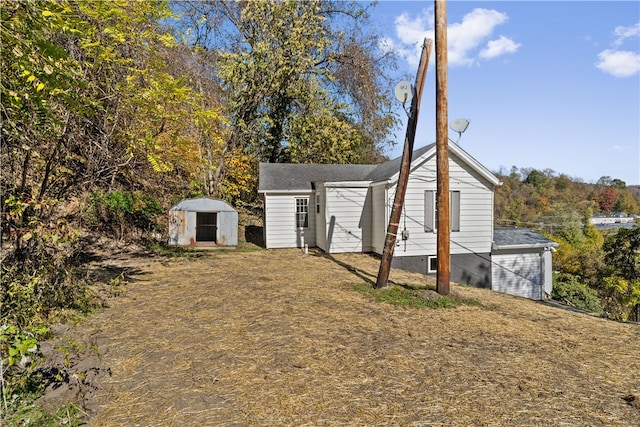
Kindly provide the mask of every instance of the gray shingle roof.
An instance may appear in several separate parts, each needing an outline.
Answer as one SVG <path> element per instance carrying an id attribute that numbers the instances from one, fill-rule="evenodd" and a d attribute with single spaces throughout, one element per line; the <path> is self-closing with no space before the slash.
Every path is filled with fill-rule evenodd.
<path id="1" fill-rule="evenodd" d="M 394 174 L 399 172 L 402 161 L 402 156 L 401 156 L 379 165 L 367 176 L 367 179 L 373 182 L 377 182 L 386 180 L 392 177 Z M 412 156 L 412 161 L 416 159 L 434 147 L 436 143 L 434 143 L 413 151 Z"/>
<path id="2" fill-rule="evenodd" d="M 493 241 L 495 247 L 505 249 L 511 247 L 543 247 L 547 246 L 554 247 L 559 245 L 557 243 L 531 230 L 524 228 L 496 228 L 494 231 Z"/>
<path id="3" fill-rule="evenodd" d="M 312 190 L 312 182 L 319 181 L 368 181 L 367 175 L 377 167 L 376 165 L 360 165 L 346 164 L 342 165 L 330 164 L 290 164 L 260 163 L 259 168 L 259 191 L 282 191 L 299 190 L 308 191 Z"/>
<path id="4" fill-rule="evenodd" d="M 387 180 L 400 171 L 402 156 L 378 165 L 330 164 L 289 164 L 259 163 L 259 192 L 269 191 L 312 190 L 311 183 L 317 181 L 329 181 L 333 182 L 350 181 L 366 181 L 377 182 Z M 416 159 L 434 147 L 434 143 L 413 151 L 412 160 Z"/>

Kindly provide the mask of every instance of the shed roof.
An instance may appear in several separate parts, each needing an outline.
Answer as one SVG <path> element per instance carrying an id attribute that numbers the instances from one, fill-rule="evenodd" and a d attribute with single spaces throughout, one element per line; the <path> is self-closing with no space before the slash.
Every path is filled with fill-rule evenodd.
<path id="1" fill-rule="evenodd" d="M 319 181 L 366 181 L 369 173 L 376 168 L 376 165 L 332 164 L 290 164 L 260 163 L 259 168 L 259 192 L 276 191 L 291 191 L 295 190 L 312 191 L 312 182 Z"/>
<path id="2" fill-rule="evenodd" d="M 199 198 L 195 199 L 184 199 L 176 205 L 171 208 L 172 211 L 188 211 L 211 212 L 237 212 L 234 208 L 225 202 L 221 200 L 206 198 Z"/>
<path id="3" fill-rule="evenodd" d="M 515 249 L 532 248 L 555 247 L 559 244 L 529 229 L 523 228 L 494 228 L 493 243 L 493 247 L 496 249 Z"/>

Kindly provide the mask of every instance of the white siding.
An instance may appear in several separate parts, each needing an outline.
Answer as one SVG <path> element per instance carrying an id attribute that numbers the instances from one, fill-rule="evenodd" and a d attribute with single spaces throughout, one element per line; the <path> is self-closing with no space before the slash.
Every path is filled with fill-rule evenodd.
<path id="1" fill-rule="evenodd" d="M 369 251 L 371 244 L 371 204 L 368 187 L 351 188 L 347 187 L 327 187 L 325 188 L 326 200 L 326 243 L 328 250 L 324 250 L 329 253 L 355 252 Z"/>
<path id="2" fill-rule="evenodd" d="M 310 247 L 316 246 L 315 235 L 315 197 L 313 193 L 296 194 L 274 193 L 267 193 L 265 196 L 265 244 L 267 248 L 282 248 L 303 247 L 305 243 Z M 295 198 L 305 197 L 309 199 L 309 212 L 308 227 L 303 229 L 296 229 L 296 209 Z"/>
<path id="3" fill-rule="evenodd" d="M 501 251 L 501 253 L 492 255 L 492 290 L 522 297 L 538 300 L 544 298 L 541 270 L 541 257 L 539 253 L 526 253 L 515 251 Z"/>
<path id="4" fill-rule="evenodd" d="M 451 232 L 451 254 L 480 253 L 489 253 L 491 248 L 493 229 L 493 189 L 490 184 L 480 177 L 471 169 L 459 160 L 452 154 L 449 163 L 450 191 L 460 191 L 460 232 Z M 424 223 L 425 217 L 425 190 L 435 191 L 437 187 L 436 176 L 436 159 L 433 157 L 411 172 L 405 198 L 405 206 L 399 227 L 399 234 L 405 227 L 409 232 L 409 239 L 397 246 L 394 252 L 394 256 L 436 255 L 436 247 L 437 233 L 425 231 Z M 394 199 L 395 186 L 389 190 L 390 201 Z"/>

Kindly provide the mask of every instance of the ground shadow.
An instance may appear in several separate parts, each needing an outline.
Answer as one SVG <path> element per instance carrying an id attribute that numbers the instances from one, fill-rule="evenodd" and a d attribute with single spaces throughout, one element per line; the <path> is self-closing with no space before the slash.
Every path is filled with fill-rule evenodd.
<path id="1" fill-rule="evenodd" d="M 373 286 L 377 280 L 377 276 L 369 273 L 361 269 L 359 269 L 345 262 L 341 261 L 337 259 L 331 255 L 318 250 L 313 252 L 312 255 L 315 256 L 322 257 L 331 261 L 344 268 L 351 273 L 355 275 L 366 283 Z M 379 258 L 375 256 L 370 254 L 361 254 L 364 256 L 368 255 L 377 258 Z"/>

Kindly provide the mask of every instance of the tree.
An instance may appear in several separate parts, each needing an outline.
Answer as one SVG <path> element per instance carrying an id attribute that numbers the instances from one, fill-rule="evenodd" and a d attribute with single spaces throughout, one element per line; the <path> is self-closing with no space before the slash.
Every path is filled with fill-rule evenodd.
<path id="1" fill-rule="evenodd" d="M 640 304 L 640 225 L 630 229 L 619 229 L 617 233 L 607 237 L 603 246 L 605 264 L 599 285 L 599 289 L 605 302 L 606 309 L 614 318 L 625 321 L 633 308 Z"/>
<path id="2" fill-rule="evenodd" d="M 609 187 L 601 191 L 598 197 L 598 203 L 601 211 L 608 214 L 612 213 L 613 209 L 618 201 L 618 196 L 616 192 L 613 188 Z"/>
<path id="3" fill-rule="evenodd" d="M 537 189 L 539 189 L 544 186 L 547 181 L 547 176 L 542 172 L 538 170 L 534 169 L 527 175 L 527 177 L 524 182 L 531 185 Z"/>
<path id="4" fill-rule="evenodd" d="M 379 161 L 389 133 L 395 122 L 386 88 L 385 71 L 392 63 L 392 57 L 378 50 L 378 36 L 366 32 L 366 9 L 358 2 L 322 1 L 317 0 L 297 1 L 286 0 L 279 2 L 179 2 L 175 6 L 184 17 L 178 24 L 184 43 L 198 48 L 199 55 L 206 56 L 218 74 L 209 78 L 218 85 L 229 121 L 229 131 L 215 167 L 215 179 L 224 187 L 229 162 L 223 160 L 225 154 L 240 149 L 254 166 L 259 161 L 282 162 L 286 161 L 301 162 L 367 163 Z"/>
<path id="5" fill-rule="evenodd" d="M 640 227 L 637 226 L 631 229 L 619 229 L 615 234 L 608 236 L 603 246 L 605 254 L 605 260 L 611 271 L 628 280 L 635 280 L 640 279 Z"/>
<path id="6" fill-rule="evenodd" d="M 617 201 L 613 209 L 617 212 L 625 213 L 629 214 L 640 213 L 640 205 L 637 199 L 633 197 L 632 192 L 626 187 L 622 189 L 616 189 L 617 197 Z"/>

